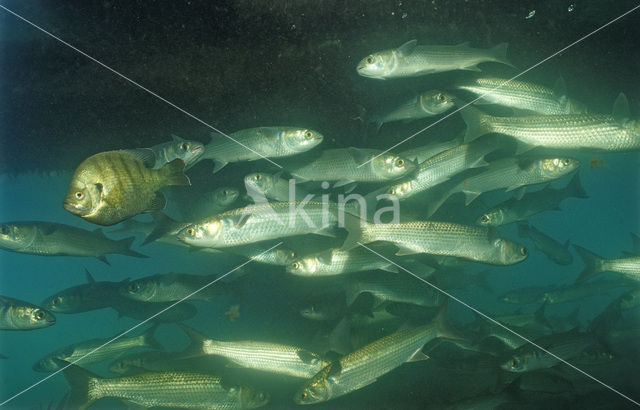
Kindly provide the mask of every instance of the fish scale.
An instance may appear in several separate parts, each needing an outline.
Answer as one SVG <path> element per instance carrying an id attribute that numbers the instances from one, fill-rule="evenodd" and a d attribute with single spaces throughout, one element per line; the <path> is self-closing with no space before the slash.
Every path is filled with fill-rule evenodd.
<path id="1" fill-rule="evenodd" d="M 306 165 L 294 169 L 288 170 L 292 175 L 306 180 L 345 180 L 367 182 L 373 182 L 387 179 L 378 176 L 373 168 L 374 161 L 370 161 L 364 165 L 360 167 L 348 150 L 344 149 L 332 149 L 323 151 L 319 158 Z M 367 153 L 371 159 L 382 151 L 371 149 L 360 149 L 360 151 Z"/>
<path id="2" fill-rule="evenodd" d="M 427 343 L 439 336 L 439 329 L 434 323 L 414 328 L 402 330 L 377 340 L 345 356 L 338 361 L 339 368 L 337 374 L 332 374 L 336 367 L 335 363 L 328 365 L 312 378 L 303 389 L 294 399 L 300 404 L 306 404 L 311 398 L 314 402 L 325 401 L 343 395 L 373 383 L 381 376 L 393 370 L 409 360 Z M 314 397 L 314 393 L 319 395 Z"/>
<path id="3" fill-rule="evenodd" d="M 358 251 L 344 251 L 337 249 L 332 249 L 328 254 L 329 260 L 325 261 L 317 255 L 308 256 L 296 262 L 301 266 L 297 269 L 288 267 L 287 272 L 302 276 L 310 276 L 337 275 L 343 273 L 372 270 L 384 268 L 388 268 L 390 263 L 366 250 Z M 307 271 L 305 259 L 311 261 L 312 265 Z"/>
<path id="4" fill-rule="evenodd" d="M 190 245 L 205 247 L 228 247 L 247 244 L 272 239 L 278 239 L 289 236 L 311 233 L 317 233 L 337 223 L 337 205 L 317 202 L 306 202 L 303 209 L 313 224 L 308 224 L 300 214 L 293 215 L 290 207 L 299 205 L 302 203 L 281 203 L 275 202 L 268 204 L 252 205 L 223 213 L 211 219 L 206 219 L 199 223 L 190 225 L 181 231 L 179 238 Z M 191 229 L 201 229 L 205 232 L 211 224 L 220 227 L 218 234 L 205 235 L 202 239 L 188 237 L 187 232 Z M 244 215 L 249 215 L 240 227 L 237 223 Z"/>
<path id="5" fill-rule="evenodd" d="M 480 113 L 480 130 L 478 136 L 483 133 L 494 132 L 511 136 L 521 142 L 530 146 L 540 146 L 563 149 L 597 149 L 609 151 L 623 151 L 640 149 L 640 125 L 638 121 L 632 121 L 618 122 L 611 115 L 588 114 L 578 114 L 543 116 L 515 117 L 494 117 Z M 471 118 L 471 122 L 477 121 Z"/>
<path id="6" fill-rule="evenodd" d="M 222 386 L 222 380 L 218 377 L 193 373 L 173 372 L 159 372 L 113 378 L 92 378 L 89 387 L 89 396 L 92 401 L 105 397 L 112 397 L 124 399 L 150 408 L 156 406 L 163 407 L 192 408 L 205 409 L 240 409 L 241 401 L 237 393 L 230 392 Z"/>
<path id="7" fill-rule="evenodd" d="M 562 96 L 555 95 L 554 91 L 550 88 L 530 83 L 513 80 L 508 82 L 504 79 L 492 78 L 479 78 L 468 84 L 459 85 L 457 88 L 469 91 L 480 96 L 482 101 L 530 111 L 545 115 L 549 115 L 572 114 L 572 106 L 561 100 Z"/>
<path id="8" fill-rule="evenodd" d="M 238 341 L 228 342 L 212 340 L 204 340 L 202 350 L 205 354 L 222 356 L 244 367 L 303 378 L 311 378 L 327 364 L 314 354 L 298 347 L 272 343 L 249 341 Z M 302 352 L 314 360 L 309 363 L 302 360 L 298 354 Z"/>

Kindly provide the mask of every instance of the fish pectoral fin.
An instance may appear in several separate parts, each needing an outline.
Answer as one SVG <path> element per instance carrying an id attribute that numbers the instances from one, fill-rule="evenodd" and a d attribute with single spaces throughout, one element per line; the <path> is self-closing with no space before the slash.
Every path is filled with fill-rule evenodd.
<path id="1" fill-rule="evenodd" d="M 482 192 L 478 192 L 474 191 L 463 190 L 463 192 L 465 196 L 465 206 L 467 206 L 472 202 L 479 196 L 480 196 Z"/>
<path id="2" fill-rule="evenodd" d="M 331 368 L 327 375 L 327 379 L 334 379 L 340 376 L 341 372 L 342 372 L 342 368 L 339 361 L 335 361 L 331 363 Z"/>
<path id="3" fill-rule="evenodd" d="M 397 256 L 401 256 L 418 254 L 419 252 L 411 248 L 400 245 L 397 245 L 398 249 L 398 251 L 394 254 Z"/>
<path id="4" fill-rule="evenodd" d="M 386 266 L 380 268 L 381 270 L 393 273 L 399 273 L 399 269 L 394 265 L 392 264 L 390 264 Z"/>
<path id="5" fill-rule="evenodd" d="M 57 229 L 57 226 L 53 224 L 42 224 L 42 226 L 38 228 L 42 234 L 46 236 L 49 235 L 53 234 Z M 100 228 L 96 229 L 99 230 L 99 229 Z"/>
<path id="6" fill-rule="evenodd" d="M 395 50 L 402 57 L 406 57 L 412 53 L 415 49 L 417 45 L 417 41 L 418 40 L 414 39 L 403 44 Z"/>
<path id="7" fill-rule="evenodd" d="M 240 229 L 244 226 L 251 216 L 251 214 L 249 213 L 244 213 L 240 215 L 238 215 L 233 218 L 234 226 L 234 228 L 239 229 Z"/>
<path id="8" fill-rule="evenodd" d="M 141 161 L 145 167 L 149 168 L 153 168 L 156 162 L 156 158 L 154 152 L 149 148 L 139 148 L 133 149 L 122 150 L 122 152 L 128 154 L 137 159 Z"/>
<path id="9" fill-rule="evenodd" d="M 355 181 L 345 180 L 338 180 L 333 186 L 333 188 L 336 188 L 346 186 L 354 182 Z"/>
<path id="10" fill-rule="evenodd" d="M 460 68 L 461 70 L 470 71 L 479 72 L 483 71 L 481 69 L 476 66 L 478 65 L 471 65 L 473 66 L 469 66 Z"/>
<path id="11" fill-rule="evenodd" d="M 409 362 L 416 362 L 426 360 L 430 359 L 429 358 L 429 356 L 425 355 L 422 351 L 422 346 L 406 361 Z"/>
<path id="12" fill-rule="evenodd" d="M 333 254 L 332 250 L 330 249 L 328 250 L 323 252 L 317 255 L 316 257 L 318 261 L 324 264 L 330 264 L 332 260 Z"/>
<path id="13" fill-rule="evenodd" d="M 219 160 L 213 159 L 214 164 L 213 173 L 217 173 L 218 172 L 228 164 L 229 163 Z"/>
<path id="14" fill-rule="evenodd" d="M 154 197 L 151 202 L 149 206 L 145 211 L 146 212 L 152 212 L 159 211 L 165 208 L 166 204 L 166 200 L 165 196 L 161 193 L 160 192 L 156 192 Z"/>

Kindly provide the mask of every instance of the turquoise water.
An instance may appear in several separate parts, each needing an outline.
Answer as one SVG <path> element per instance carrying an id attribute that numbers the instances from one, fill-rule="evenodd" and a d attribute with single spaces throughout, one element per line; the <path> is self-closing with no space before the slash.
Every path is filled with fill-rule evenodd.
<path id="1" fill-rule="evenodd" d="M 360 146 L 383 149 L 428 126 L 432 118 L 407 124 L 386 124 L 381 135 L 374 135 L 353 117 L 392 106 L 419 89 L 442 88 L 468 73 L 445 73 L 418 79 L 378 82 L 356 76 L 355 63 L 371 51 L 396 46 L 414 37 L 453 45 L 470 39 L 474 46 L 485 47 L 504 41 L 510 42 L 509 58 L 520 69 L 526 68 L 625 11 L 621 3 L 605 11 L 595 2 L 575 3 L 575 11 L 566 12 L 567 5 L 518 7 L 483 1 L 485 9 L 460 2 L 448 6 L 434 1 L 432 6 L 379 4 L 341 12 L 333 2 L 321 2 L 315 14 L 294 1 L 288 10 L 277 3 L 255 9 L 241 1 L 220 5 L 229 27 L 206 28 L 208 21 L 195 19 L 206 7 L 199 3 L 187 12 L 177 5 L 163 12 L 149 6 L 119 11 L 110 3 L 50 10 L 40 2 L 24 8 L 18 3 L 1 3 L 78 43 L 99 60 L 104 55 L 111 67 L 135 75 L 136 79 L 225 131 L 275 123 L 307 124 L 325 135 L 324 147 Z M 171 133 L 208 143 L 208 129 L 109 73 L 0 10 L 0 23 L 7 36 L 2 42 L 3 92 L 2 170 L 0 177 L 0 221 L 31 220 L 55 221 L 92 230 L 95 226 L 68 213 L 60 206 L 74 167 L 87 156 L 111 149 L 150 146 L 168 139 Z M 324 290 L 342 286 L 339 281 L 316 282 L 288 276 L 282 268 L 250 263 L 237 276 L 237 291 L 210 302 L 193 302 L 199 313 L 186 323 L 209 336 L 226 340 L 254 339 L 316 347 L 323 325 L 303 319 L 297 311 Z M 530 223 L 562 243 L 568 240 L 609 258 L 632 249 L 629 233 L 640 233 L 638 172 L 640 161 L 638 153 L 570 153 L 583 164 L 578 171 L 588 199 L 567 199 L 560 210 L 532 216 Z M 132 248 L 149 256 L 149 260 L 109 254 L 110 266 L 92 258 L 44 257 L 0 251 L 0 293 L 37 304 L 53 293 L 85 282 L 85 267 L 96 280 L 115 281 L 161 273 L 225 274 L 246 261 L 240 257 L 192 252 L 156 242 L 141 248 L 141 235 Z M 43 408 L 62 399 L 69 387 L 60 373 L 42 382 L 45 375 L 31 370 L 35 361 L 65 345 L 93 338 L 107 338 L 134 326 L 139 322 L 106 309 L 70 315 L 58 314 L 55 326 L 31 331 L 0 332 L 1 374 L 0 402 L 21 392 L 5 408 Z M 638 118 L 640 93 L 637 80 L 640 53 L 633 39 L 639 20 L 636 12 L 521 78 L 549 86 L 562 74 L 570 93 L 596 112 L 609 113 L 616 95 L 622 90 L 628 97 L 633 118 Z M 442 408 L 457 401 L 494 394 L 504 388 L 498 368 L 461 374 L 430 361 L 405 364 L 363 389 L 315 407 L 320 408 Z M 500 303 L 498 295 L 522 287 L 572 283 L 584 266 L 575 251 L 572 265 L 557 266 L 517 234 L 515 224 L 499 228 L 501 235 L 526 245 L 530 254 L 526 261 L 510 267 L 488 267 L 491 294 L 481 289 L 450 290 L 451 294 L 490 316 L 514 312 L 519 306 Z M 515 406 L 566 408 L 627 408 L 632 404 L 562 364 L 555 369 L 574 384 L 575 391 L 554 395 L 523 395 Z M 623 349 L 612 363 L 584 369 L 603 382 L 638 401 L 640 390 L 634 371 L 639 363 L 633 349 Z M 201 164 L 189 172 L 195 187 L 235 186 L 242 189 L 242 178 L 246 173 L 274 169 L 263 161 L 231 165 L 212 178 L 209 164 Z M 272 397 L 266 408 L 294 408 L 291 398 L 301 381 L 232 369 L 235 376 L 264 388 Z M 567 316 L 577 308 L 582 329 L 624 290 L 547 307 L 547 316 Z M 408 142 L 406 147 L 417 146 L 438 138 L 451 138 L 465 127 L 458 113 Z M 189 343 L 175 324 L 162 324 L 156 336 L 167 350 L 180 350 Z M 501 191 L 482 195 L 461 218 L 467 221 L 512 195 Z M 464 330 L 474 317 L 467 308 L 451 300 L 451 321 Z M 498 65 L 484 65 L 486 74 L 507 76 L 519 73 Z M 626 313 L 624 327 L 638 328 L 637 309 Z M 231 323 L 225 314 L 234 304 L 239 306 L 240 317 Z M 136 26 L 134 14 L 160 19 L 152 23 Z M 124 408 L 120 403 L 103 401 L 95 408 Z M 164 24 L 174 18 L 181 24 L 184 33 Z M 169 44 L 161 42 L 157 33 L 174 33 Z M 30 64 L 29 52 L 36 62 L 52 60 L 51 67 Z M 108 377 L 105 365 L 97 364 L 92 370 Z M 122 45 L 128 27 L 132 49 Z M 199 29 L 216 31 L 212 38 L 197 33 Z M 181 50 L 180 35 L 191 40 Z M 167 213 L 179 217 L 170 202 Z M 553 183 L 562 188 L 570 177 Z M 142 55 L 145 65 L 131 63 Z M 532 19 L 524 19 L 534 9 L 539 10 Z M 84 16 L 75 29 L 70 22 Z M 143 38 L 147 31 L 154 49 Z M 92 32 L 90 21 L 101 22 Z M 276 27 L 267 31 L 270 17 Z M 522 310 L 533 311 L 537 306 L 527 305 Z M 450 37 L 435 26 L 452 31 Z M 215 49 L 218 55 L 202 55 Z M 633 338 L 626 347 L 639 343 Z"/>

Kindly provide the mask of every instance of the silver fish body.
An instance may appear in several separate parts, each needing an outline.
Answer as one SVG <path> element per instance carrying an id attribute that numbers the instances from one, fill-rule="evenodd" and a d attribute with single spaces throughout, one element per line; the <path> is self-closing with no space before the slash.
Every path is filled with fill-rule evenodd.
<path id="1" fill-rule="evenodd" d="M 168 274 L 158 274 L 134 280 L 123 284 L 119 290 L 120 295 L 135 300 L 147 302 L 172 302 L 181 300 L 187 296 L 191 300 L 210 300 L 216 297 L 221 296 L 224 292 L 224 283 L 217 283 L 207 286 L 216 280 L 217 275 L 199 275 L 176 273 L 170 273 Z"/>
<path id="2" fill-rule="evenodd" d="M 582 105 L 568 99 L 566 95 L 562 95 L 550 88 L 522 81 L 496 78 L 478 78 L 472 81 L 458 85 L 456 88 L 468 91 L 480 97 L 479 102 L 501 105 L 542 115 L 580 114 L 586 111 Z"/>
<path id="3" fill-rule="evenodd" d="M 455 100 L 453 96 L 439 90 L 430 90 L 420 94 L 405 102 L 376 120 L 376 125 L 378 129 L 385 123 L 400 121 L 410 121 L 439 115 L 449 110 L 455 106 Z"/>
<path id="4" fill-rule="evenodd" d="M 96 375 L 75 365 L 71 365 L 63 371 L 71 388 L 71 392 L 67 404 L 70 408 L 85 409 L 97 400 L 107 397 L 118 398 L 128 403 L 147 408 L 170 407 L 168 408 L 219 410 L 242 409 L 248 409 L 260 407 L 267 403 L 269 399 L 268 394 L 256 390 L 250 387 L 239 385 L 228 386 L 221 378 L 211 375 L 186 372 L 162 372 L 144 373 L 128 376 L 109 378 L 103 378 Z M 67 362 L 60 362 L 62 368 Z"/>
<path id="5" fill-rule="evenodd" d="M 419 164 L 412 176 L 393 185 L 386 192 L 400 199 L 404 199 L 409 198 L 438 184 L 448 180 L 453 176 L 467 169 L 485 166 L 489 164 L 483 158 L 488 153 L 494 150 L 494 147 L 487 145 L 471 145 L 465 144 L 440 153 Z"/>
<path id="6" fill-rule="evenodd" d="M 418 46 L 416 40 L 412 40 L 395 49 L 391 49 L 373 53 L 361 60 L 357 67 L 358 74 L 365 77 L 380 79 L 410 77 L 455 70 L 464 70 L 479 71 L 477 64 L 485 62 L 494 62 L 511 65 L 506 57 L 507 43 L 502 43 L 491 49 L 478 49 L 469 47 L 468 43 L 452 46 L 444 45 Z"/>
<path id="7" fill-rule="evenodd" d="M 337 249 L 333 249 L 312 255 L 308 255 L 293 261 L 287 267 L 287 272 L 299 276 L 305 276 L 312 277 L 338 275 L 346 273 L 373 270 L 377 269 L 388 270 L 397 272 L 397 269 L 391 264 L 378 256 L 364 249 L 356 249 L 348 251 Z"/>
<path id="8" fill-rule="evenodd" d="M 181 206 L 181 214 L 185 220 L 193 221 L 211 216 L 225 211 L 231 208 L 240 196 L 240 192 L 237 188 L 225 186 L 217 188 L 213 191 L 200 195 L 195 201 L 189 200 Z"/>
<path id="9" fill-rule="evenodd" d="M 640 281 L 640 256 L 631 256 L 613 259 L 606 259 L 580 246 L 573 245 L 576 250 L 584 262 L 585 266 L 578 279 L 578 282 L 583 282 L 595 276 L 604 272 L 614 272 L 634 281 Z"/>
<path id="10" fill-rule="evenodd" d="M 323 135 L 316 131 L 304 128 L 273 126 L 275 127 L 261 127 L 242 130 L 229 134 L 230 139 L 217 134 L 213 134 L 213 140 L 205 146 L 205 151 L 200 160 L 211 159 L 215 162 L 214 172 L 220 171 L 227 163 L 243 161 L 251 161 L 263 158 L 279 158 L 298 154 L 309 150 L 320 144 L 323 139 Z"/>
<path id="11" fill-rule="evenodd" d="M 48 311 L 35 305 L 16 299 L 4 296 L 0 296 L 0 330 L 31 330 L 50 326 L 56 323 L 56 317 Z"/>
<path id="12" fill-rule="evenodd" d="M 617 119 L 610 115 L 592 114 L 578 114 L 543 116 L 509 117 L 496 117 L 485 114 L 473 107 L 468 107 L 461 111 L 463 118 L 467 124 L 467 133 L 464 141 L 470 141 L 481 135 L 493 132 L 511 136 L 520 143 L 520 152 L 535 147 L 541 147 L 557 149 L 581 149 L 606 152 L 634 151 L 640 149 L 640 120 Z"/>
<path id="13" fill-rule="evenodd" d="M 148 257 L 130 249 L 130 245 L 135 238 L 131 237 L 116 241 L 108 238 L 99 229 L 90 231 L 58 223 L 39 221 L 22 221 L 18 222 L 8 222 L 0 226 L 0 248 L 16 252 L 47 256 L 57 256 L 61 255 L 95 257 L 108 264 L 106 255 L 114 253 L 143 258 Z"/>
<path id="14" fill-rule="evenodd" d="M 119 302 L 120 298 L 118 291 L 119 287 L 128 282 L 128 279 L 121 282 L 110 282 L 104 281 L 96 282 L 88 271 L 86 272 L 88 283 L 71 287 L 56 293 L 45 299 L 42 303 L 43 307 L 53 312 L 60 313 L 79 313 L 109 307 Z"/>
<path id="15" fill-rule="evenodd" d="M 440 333 L 437 326 L 430 324 L 418 327 L 402 330 L 377 340 L 344 356 L 340 360 L 330 364 L 324 368 L 309 381 L 302 388 L 294 397 L 294 401 L 299 404 L 311 404 L 327 401 L 344 395 L 373 383 L 382 375 L 386 374 L 410 360 L 418 360 L 425 357 L 421 352 L 423 346 L 429 341 L 439 337 Z"/>
<path id="16" fill-rule="evenodd" d="M 288 180 L 281 177 L 279 173 L 271 174 L 260 172 L 258 173 L 252 173 L 245 176 L 244 181 L 248 195 L 254 199 L 254 202 L 264 201 L 265 198 L 274 201 L 285 202 L 293 200 L 298 201 L 303 200 L 309 193 L 302 188 L 293 184 Z"/>
<path id="17" fill-rule="evenodd" d="M 352 148 L 325 149 L 319 157 L 311 162 L 300 166 L 287 168 L 293 176 L 304 181 L 339 181 L 333 186 L 340 186 L 352 182 L 382 182 L 399 178 L 415 169 L 415 164 L 397 155 L 389 153 L 381 154 L 381 150 Z"/>
<path id="18" fill-rule="evenodd" d="M 81 359 L 79 363 L 85 365 L 115 358 L 130 351 L 132 349 L 140 347 L 153 348 L 162 348 L 154 338 L 155 327 L 152 327 L 138 336 L 124 336 L 112 341 L 113 338 L 103 339 L 94 339 L 74 344 L 57 350 L 38 361 L 33 367 L 34 370 L 40 372 L 53 372 L 60 369 L 61 360 L 72 362 Z"/>
<path id="19" fill-rule="evenodd" d="M 519 244 L 492 234 L 485 229 L 445 222 L 419 221 L 391 224 L 374 224 L 362 221 L 354 217 L 346 219 L 349 235 L 345 241 L 344 247 L 348 249 L 360 243 L 368 243 L 378 241 L 384 241 L 391 242 L 399 248 L 397 255 L 424 253 L 452 256 L 475 261 L 498 265 L 509 265 L 521 262 L 527 257 L 527 250 Z"/>
<path id="20" fill-rule="evenodd" d="M 410 161 L 420 164 L 436 155 L 453 148 L 462 145 L 462 138 L 455 138 L 453 139 L 440 142 L 436 142 L 402 151 L 398 155 Z"/>
<path id="21" fill-rule="evenodd" d="M 149 148 L 154 152 L 156 161 L 152 168 L 155 169 L 159 169 L 168 163 L 176 159 L 181 159 L 184 163 L 184 169 L 187 170 L 197 162 L 200 156 L 204 154 L 204 144 L 197 141 L 185 140 L 175 135 L 172 135 L 172 141 L 156 145 Z"/>
<path id="22" fill-rule="evenodd" d="M 430 286 L 417 282 L 412 278 L 399 277 L 385 272 L 370 272 L 365 275 L 352 279 L 345 285 L 346 305 L 351 307 L 361 294 L 371 294 L 374 300 L 373 306 L 376 307 L 388 302 L 404 303 L 418 306 L 429 307 L 433 307 L 441 305 L 444 299 L 443 294 L 439 292 Z"/>
<path id="23" fill-rule="evenodd" d="M 484 226 L 500 226 L 519 221 L 526 221 L 529 217 L 548 210 L 558 210 L 561 202 L 568 198 L 586 198 L 588 197 L 581 185 L 579 177 L 579 173 L 576 173 L 568 185 L 562 189 L 555 189 L 549 186 L 539 191 L 527 193 L 519 199 L 512 198 L 493 207 L 483 214 L 476 220 L 476 224 Z"/>
<path id="24" fill-rule="evenodd" d="M 205 219 L 197 223 L 189 225 L 177 235 L 180 240 L 192 246 L 218 248 L 242 245 L 268 240 L 278 239 L 290 236 L 312 233 L 321 233 L 337 223 L 337 208 L 335 204 L 312 202 L 291 203 L 285 202 L 276 202 L 267 204 L 251 205 L 238 209 L 226 212 L 212 218 Z"/>

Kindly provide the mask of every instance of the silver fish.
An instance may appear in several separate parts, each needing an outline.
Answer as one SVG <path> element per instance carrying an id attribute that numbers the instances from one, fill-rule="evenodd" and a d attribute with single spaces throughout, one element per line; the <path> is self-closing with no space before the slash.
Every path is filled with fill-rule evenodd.
<path id="1" fill-rule="evenodd" d="M 560 203 L 566 199 L 571 197 L 580 198 L 588 198 L 580 182 L 579 173 L 575 173 L 573 177 L 564 189 L 554 189 L 550 185 L 539 191 L 526 193 L 520 198 L 512 198 L 493 207 L 483 214 L 476 220 L 476 224 L 483 226 L 499 226 L 508 224 L 514 222 L 527 220 L 529 217 L 548 210 L 559 210 Z"/>
<path id="2" fill-rule="evenodd" d="M 519 144 L 518 153 L 537 147 L 542 147 L 558 149 L 585 149 L 595 151 L 611 152 L 632 151 L 640 149 L 640 120 L 629 120 L 628 102 L 622 93 L 616 101 L 613 115 L 591 114 L 558 115 L 548 116 L 506 117 L 496 117 L 485 114 L 473 107 L 466 107 L 461 113 L 467 125 L 467 131 L 465 137 L 466 143 L 482 135 L 493 132 L 508 135 L 517 140 Z"/>
<path id="3" fill-rule="evenodd" d="M 279 158 L 298 154 L 309 150 L 320 144 L 323 139 L 323 135 L 314 130 L 303 128 L 276 126 L 272 127 L 261 127 L 241 130 L 228 135 L 234 140 L 216 134 L 212 134 L 213 140 L 205 146 L 205 152 L 199 160 L 210 159 L 214 161 L 214 173 L 219 171 L 229 162 L 251 161 L 263 158 Z"/>
<path id="4" fill-rule="evenodd" d="M 477 49 L 469 47 L 469 42 L 453 46 L 444 45 L 418 46 L 416 40 L 411 40 L 396 49 L 391 49 L 373 53 L 361 60 L 357 67 L 358 74 L 365 77 L 380 79 L 417 76 L 453 70 L 461 70 L 480 71 L 476 64 L 486 62 L 495 62 L 512 66 L 506 56 L 508 44 L 502 43 L 491 49 Z"/>
<path id="5" fill-rule="evenodd" d="M 348 251 L 337 249 L 331 249 L 312 255 L 308 255 L 293 261 L 287 267 L 287 272 L 299 276 L 315 277 L 322 276 L 340 275 L 346 273 L 380 269 L 392 272 L 399 272 L 395 266 L 376 255 L 364 249 L 356 249 Z"/>
<path id="6" fill-rule="evenodd" d="M 416 165 L 400 156 L 390 153 L 381 154 L 380 150 L 352 148 L 326 149 L 317 159 L 303 165 L 286 167 L 290 174 L 303 181 L 338 181 L 333 187 L 343 186 L 353 182 L 382 182 L 399 178 L 414 170 Z"/>
<path id="7" fill-rule="evenodd" d="M 156 161 L 152 169 L 159 169 L 168 163 L 176 159 L 181 159 L 185 164 L 184 169 L 187 170 L 197 162 L 200 156 L 204 154 L 204 144 L 197 141 L 185 140 L 175 135 L 172 135 L 172 141 L 156 145 L 149 148 L 154 152 Z"/>
<path id="8" fill-rule="evenodd" d="M 453 256 L 480 262 L 498 265 L 509 265 L 521 262 L 527 257 L 527 250 L 520 245 L 507 239 L 499 237 L 494 233 L 481 228 L 445 222 L 423 221 L 389 224 L 374 224 L 363 221 L 354 216 L 346 215 L 346 228 L 349 233 L 342 248 L 347 249 L 354 247 L 359 243 L 368 243 L 378 241 L 384 241 L 391 242 L 399 248 L 397 255 L 424 253 Z"/>
<path id="9" fill-rule="evenodd" d="M 373 307 L 375 308 L 387 302 L 394 302 L 405 303 L 419 306 L 430 307 L 438 306 L 442 304 L 444 298 L 443 294 L 439 292 L 430 286 L 426 285 L 411 278 L 400 277 L 386 273 L 369 272 L 362 276 L 350 280 L 345 286 L 346 305 L 351 307 L 361 294 L 369 294 L 374 298 Z"/>
<path id="10" fill-rule="evenodd" d="M 614 259 L 606 259 L 584 248 L 577 245 L 573 245 L 583 261 L 585 266 L 576 282 L 583 282 L 603 272 L 614 272 L 634 281 L 640 281 L 640 256 L 635 255 L 631 256 Z"/>
<path id="11" fill-rule="evenodd" d="M 398 121 L 410 121 L 439 115 L 449 110 L 455 106 L 455 98 L 451 95 L 439 90 L 430 90 L 424 92 L 405 102 L 389 112 L 383 115 L 375 120 L 377 131 L 381 128 L 383 124 Z"/>
<path id="12" fill-rule="evenodd" d="M 217 274 L 207 275 L 199 275 L 176 273 L 169 273 L 167 274 L 157 274 L 134 280 L 127 283 L 123 283 L 119 290 L 120 295 L 135 300 L 147 302 L 172 302 L 181 300 L 189 295 L 189 300 L 211 300 L 225 294 L 226 284 L 218 282 L 210 286 L 206 286 L 217 279 Z M 197 290 L 201 290 L 194 294 Z"/>
<path id="13" fill-rule="evenodd" d="M 109 265 L 105 255 L 114 253 L 143 258 L 147 256 L 131 250 L 130 247 L 135 238 L 131 237 L 120 240 L 112 240 L 106 237 L 100 229 L 90 231 L 58 223 L 39 221 L 4 222 L 0 227 L 0 248 L 16 252 L 47 256 L 56 256 L 61 255 L 95 257 Z"/>
<path id="14" fill-rule="evenodd" d="M 389 194 L 394 195 L 399 199 L 404 199 L 409 198 L 434 186 L 448 180 L 455 175 L 470 168 L 484 167 L 489 164 L 484 160 L 484 156 L 497 148 L 487 144 L 473 145 L 464 144 L 440 153 L 433 157 L 419 164 L 414 173 L 408 178 L 402 180 L 388 188 L 386 192 Z"/>
<path id="15" fill-rule="evenodd" d="M 461 137 L 440 142 L 436 142 L 402 151 L 398 155 L 408 160 L 419 164 L 427 160 L 440 153 L 456 147 L 463 144 Z"/>
<path id="16" fill-rule="evenodd" d="M 97 400 L 107 397 L 117 398 L 134 405 L 147 408 L 166 407 L 170 408 L 220 410 L 233 409 L 250 409 L 264 406 L 269 400 L 269 395 L 253 388 L 241 385 L 228 385 L 221 378 L 214 376 L 189 372 L 153 372 L 113 378 L 102 378 L 78 366 L 72 365 L 64 369 L 64 374 L 70 386 L 70 393 L 66 406 L 75 409 L 85 409 Z M 68 362 L 60 361 L 59 367 L 65 366 Z"/>
<path id="17" fill-rule="evenodd" d="M 113 341 L 113 338 L 103 339 L 94 339 L 61 348 L 46 356 L 34 364 L 33 369 L 39 372 L 53 372 L 61 368 L 60 364 L 61 360 L 68 361 L 74 361 L 81 358 L 83 359 L 79 362 L 83 365 L 100 362 L 106 360 L 116 358 L 132 349 L 140 347 L 162 349 L 162 346 L 157 342 L 153 336 L 156 326 L 154 326 L 137 336 L 123 336 Z M 111 343 L 104 345 L 105 343 L 111 341 Z"/>
<path id="18" fill-rule="evenodd" d="M 240 191 L 234 187 L 224 186 L 203 194 L 199 195 L 195 198 L 186 198 L 181 201 L 180 208 L 183 219 L 193 221 L 214 215 L 225 211 L 231 208 L 240 196 Z"/>
<path id="19" fill-rule="evenodd" d="M 327 365 L 317 354 L 295 346 L 273 343 L 247 340 L 243 341 L 222 341 L 210 339 L 196 331 L 185 326 L 181 326 L 189 337 L 192 343 L 189 349 L 189 355 L 214 355 L 224 357 L 239 366 L 262 371 L 286 375 L 299 378 L 310 378 Z"/>
<path id="20" fill-rule="evenodd" d="M 293 190 L 290 181 L 281 177 L 281 172 L 275 174 L 271 174 L 260 172 L 245 175 L 244 182 L 248 195 L 253 198 L 255 203 L 264 202 L 264 198 L 276 201 L 284 202 L 291 201 L 302 201 L 309 193 L 296 185 Z"/>
<path id="21" fill-rule="evenodd" d="M 0 330 L 31 330 L 50 326 L 56 323 L 56 317 L 51 313 L 44 309 L 24 301 L 4 296 L 0 296 Z"/>
<path id="22" fill-rule="evenodd" d="M 87 283 L 71 287 L 58 292 L 47 298 L 42 302 L 42 306 L 53 312 L 60 313 L 79 313 L 109 307 L 118 303 L 120 299 L 118 292 L 119 287 L 128 282 L 128 278 L 120 282 L 110 282 L 104 281 L 96 282 L 89 272 L 85 269 L 87 279 Z"/>
<path id="23" fill-rule="evenodd" d="M 294 397 L 294 401 L 298 404 L 312 404 L 327 401 L 344 395 L 373 383 L 381 376 L 388 373 L 406 362 L 423 360 L 427 358 L 422 352 L 423 346 L 430 341 L 439 337 L 448 337 L 448 333 L 442 324 L 441 319 L 437 318 L 431 324 L 399 331 L 379 339 L 350 353 L 325 367 L 302 387 Z"/>
<path id="24" fill-rule="evenodd" d="M 275 202 L 267 204 L 251 205 L 224 213 L 187 226 L 178 235 L 178 239 L 192 246 L 219 248 L 236 246 L 291 236 L 311 233 L 322 234 L 328 229 L 337 224 L 337 209 L 335 204 L 312 202 L 289 203 L 285 202 Z"/>
<path id="25" fill-rule="evenodd" d="M 563 81 L 559 80 L 554 89 L 523 81 L 494 78 L 477 78 L 471 81 L 459 85 L 455 88 L 471 92 L 481 98 L 475 103 L 485 103 L 501 105 L 542 115 L 580 114 L 586 112 L 585 106 L 570 99 L 566 96 L 566 88 Z"/>

